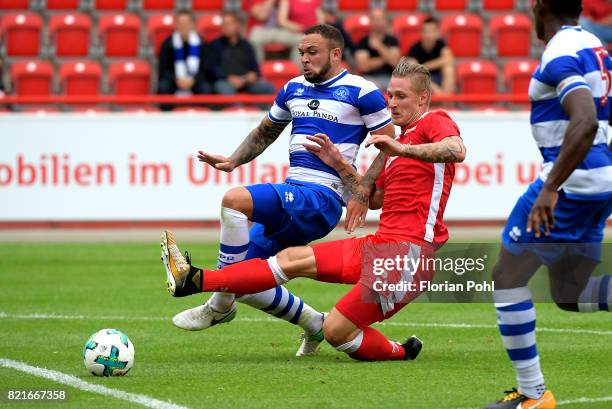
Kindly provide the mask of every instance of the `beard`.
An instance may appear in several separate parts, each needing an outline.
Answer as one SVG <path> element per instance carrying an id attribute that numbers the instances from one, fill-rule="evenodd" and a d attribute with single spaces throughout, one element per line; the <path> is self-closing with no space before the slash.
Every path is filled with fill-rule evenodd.
<path id="1" fill-rule="evenodd" d="M 305 79 L 310 82 L 315 84 L 323 82 L 327 79 L 325 78 L 331 69 L 331 59 L 328 55 L 328 59 L 324 66 L 322 67 L 318 73 L 314 73 L 312 72 L 308 75 L 304 75 Z"/>

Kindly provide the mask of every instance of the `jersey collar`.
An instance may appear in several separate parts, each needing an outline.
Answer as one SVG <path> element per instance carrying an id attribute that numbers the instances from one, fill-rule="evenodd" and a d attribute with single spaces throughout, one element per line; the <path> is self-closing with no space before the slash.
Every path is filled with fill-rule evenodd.
<path id="1" fill-rule="evenodd" d="M 411 124 L 407 125 L 401 129 L 401 135 L 403 135 L 411 128 L 415 127 L 416 124 L 430 112 L 428 111 L 426 111 L 417 119 L 413 122 Z"/>
<path id="2" fill-rule="evenodd" d="M 334 83 L 348 74 L 348 71 L 344 68 L 339 74 L 324 82 L 320 83 L 312 84 L 316 87 L 321 88 L 329 87 Z"/>

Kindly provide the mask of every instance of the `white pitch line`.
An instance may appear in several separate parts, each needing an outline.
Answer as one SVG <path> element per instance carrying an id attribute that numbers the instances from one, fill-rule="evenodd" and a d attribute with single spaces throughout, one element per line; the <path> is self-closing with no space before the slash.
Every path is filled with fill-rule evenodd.
<path id="1" fill-rule="evenodd" d="M 4 312 L 0 312 L 0 319 L 47 319 L 70 320 L 83 320 L 124 321 L 170 321 L 170 317 L 127 316 L 99 316 L 69 315 L 46 313 L 14 314 Z M 451 323 L 409 322 L 399 322 L 392 321 L 379 324 L 385 326 L 416 327 L 431 328 L 478 329 L 498 329 L 497 325 L 483 324 Z M 543 327 L 535 329 L 540 332 L 580 334 L 612 336 L 612 331 L 583 329 L 559 328 L 550 328 Z M 250 318 L 238 318 L 234 321 L 249 322 L 261 322 L 280 323 L 285 321 L 273 318 Z"/>
<path id="2" fill-rule="evenodd" d="M 145 395 L 132 393 L 110 388 L 100 385 L 89 383 L 71 375 L 49 369 L 32 366 L 22 362 L 9 359 L 0 358 L 0 366 L 24 372 L 34 376 L 47 379 L 62 384 L 85 391 L 115 398 L 142 405 L 149 408 L 158 409 L 189 409 L 185 406 L 179 405 L 169 402 L 159 400 Z"/>

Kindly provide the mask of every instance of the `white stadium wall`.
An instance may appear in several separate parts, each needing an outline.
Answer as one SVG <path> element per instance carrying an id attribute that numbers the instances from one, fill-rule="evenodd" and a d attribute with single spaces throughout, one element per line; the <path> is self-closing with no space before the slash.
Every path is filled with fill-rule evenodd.
<path id="1" fill-rule="evenodd" d="M 57 221 L 187 221 L 218 220 L 221 196 L 229 187 L 257 183 L 280 183 L 288 167 L 288 130 L 263 154 L 252 163 L 229 175 L 200 164 L 195 157 L 198 149 L 229 155 L 261 118 L 262 114 L 204 113 L 195 115 L 135 114 L 55 114 L 39 115 L 21 114 L 0 116 L 0 222 Z M 529 119 L 527 113 L 453 113 L 453 117 L 458 123 L 468 151 L 466 162 L 458 165 L 453 188 L 446 212 L 446 220 L 500 220 L 507 216 L 517 198 L 537 174 L 541 162 L 537 148 L 530 135 Z M 375 155 L 376 149 L 361 150 L 358 160 L 358 168 L 362 173 Z M 377 214 L 372 211 L 368 217 L 375 219 Z"/>

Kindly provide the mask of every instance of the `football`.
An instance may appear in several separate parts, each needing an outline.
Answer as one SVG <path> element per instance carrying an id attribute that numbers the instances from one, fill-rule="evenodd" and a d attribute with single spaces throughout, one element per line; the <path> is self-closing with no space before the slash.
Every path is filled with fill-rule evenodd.
<path id="1" fill-rule="evenodd" d="M 132 367 L 134 363 L 135 350 L 133 345 L 126 334 L 116 329 L 102 329 L 91 336 L 85 344 L 83 351 L 84 364 L 89 372 L 96 376 L 122 376 L 128 373 Z"/>

